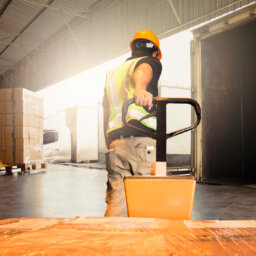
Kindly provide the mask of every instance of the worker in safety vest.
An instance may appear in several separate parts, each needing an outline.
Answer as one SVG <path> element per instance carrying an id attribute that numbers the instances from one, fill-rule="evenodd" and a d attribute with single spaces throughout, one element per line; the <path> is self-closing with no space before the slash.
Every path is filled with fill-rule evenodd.
<path id="1" fill-rule="evenodd" d="M 130 47 L 132 51 L 132 57 L 128 58 L 125 62 L 118 67 L 107 74 L 106 82 L 103 101 L 104 115 L 104 126 L 105 138 L 108 149 L 106 153 L 106 168 L 108 172 L 108 179 L 106 196 L 107 208 L 104 216 L 127 216 L 127 211 L 125 194 L 123 180 L 125 176 L 138 175 L 146 175 L 150 174 L 151 163 L 155 161 L 155 140 L 147 136 L 148 135 L 123 125 L 122 120 L 122 107 L 124 102 L 128 99 L 134 98 L 136 104 L 130 105 L 127 114 L 127 121 L 134 125 L 150 131 L 156 131 L 156 117 L 150 117 L 141 121 L 138 120 L 153 111 L 155 108 L 152 103 L 152 98 L 158 95 L 158 90 L 157 85 L 162 70 L 162 66 L 160 60 L 162 56 L 158 38 L 154 33 L 148 30 L 144 30 L 136 33 L 130 43 Z"/>

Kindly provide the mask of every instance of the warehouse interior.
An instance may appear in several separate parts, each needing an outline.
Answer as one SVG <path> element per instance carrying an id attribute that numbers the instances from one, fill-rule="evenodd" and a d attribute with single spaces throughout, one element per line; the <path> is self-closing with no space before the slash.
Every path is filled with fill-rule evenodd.
<path id="1" fill-rule="evenodd" d="M 42 255 L 109 255 L 158 255 L 174 255 L 179 249 L 169 237 L 164 242 L 156 235 L 158 242 L 145 254 L 147 244 L 156 233 L 149 233 L 146 242 L 138 245 L 131 237 L 118 240 L 116 246 L 126 243 L 126 254 L 121 249 L 109 249 L 116 237 L 107 244 L 112 234 L 118 235 L 131 232 L 134 227 L 141 232 L 139 239 L 144 239 L 145 232 L 157 227 L 156 234 L 166 224 L 158 223 L 149 227 L 149 221 L 144 220 L 129 224 L 133 220 L 104 218 L 106 207 L 106 193 L 108 177 L 105 154 L 107 148 L 104 135 L 102 103 L 106 78 L 106 73 L 120 65 L 131 56 L 130 42 L 136 32 L 145 29 L 153 31 L 159 39 L 163 57 L 161 61 L 163 68 L 158 84 L 158 97 L 193 98 L 201 107 L 201 123 L 193 130 L 167 140 L 166 149 L 166 163 L 168 175 L 179 173 L 193 175 L 196 183 L 191 222 L 184 222 L 188 229 L 192 228 L 191 238 L 210 242 L 210 247 L 190 244 L 189 235 L 172 234 L 174 238 L 186 241 L 182 247 L 185 255 L 252 255 L 256 252 L 252 245 L 256 239 L 255 213 L 256 209 L 256 178 L 254 161 L 256 137 L 255 133 L 256 125 L 255 115 L 256 105 L 254 98 L 256 79 L 256 0 L 250 0 L 136 0 L 0 0 L 0 218 L 0 235 L 4 238 L 0 255 L 32 255 L 37 252 Z M 169 104 L 167 108 L 166 125 L 168 133 L 190 125 L 197 119 L 190 105 Z M 32 245 L 31 241 L 42 234 L 42 247 Z M 85 233 L 93 239 L 83 243 L 82 237 Z M 48 236 L 54 238 L 51 245 L 47 239 L 46 229 L 51 230 Z M 197 236 L 192 233 L 200 228 L 203 233 Z M 66 242 L 70 232 L 74 244 Z M 229 224 L 220 221 L 242 221 L 249 221 Z M 226 237 L 232 231 L 237 232 L 234 238 Z M 185 251 L 187 241 L 192 251 Z M 239 245 L 239 239 L 243 239 L 245 246 Z M 84 233 L 75 235 L 71 229 Z M 6 227 L 15 222 L 13 229 Z M 29 221 L 26 228 L 22 221 Z M 47 228 L 51 221 L 56 223 Z M 47 244 L 49 251 L 43 249 Z M 57 234 L 60 240 L 54 240 Z M 64 224 L 63 220 L 72 222 Z"/>

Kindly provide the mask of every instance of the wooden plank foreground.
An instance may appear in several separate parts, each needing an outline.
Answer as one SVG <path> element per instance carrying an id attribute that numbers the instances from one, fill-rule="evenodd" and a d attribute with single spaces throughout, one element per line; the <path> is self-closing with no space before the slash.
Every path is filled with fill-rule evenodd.
<path id="1" fill-rule="evenodd" d="M 246 221 L 173 221 L 161 219 L 129 218 L 92 218 L 79 217 L 70 219 L 30 218 L 24 218 L 0 220 L 0 255 L 149 255 L 160 256 L 164 255 L 168 256 L 189 255 L 205 256 L 213 255 L 217 256 L 228 255 L 256 255 L 256 221 L 252 220 Z"/>

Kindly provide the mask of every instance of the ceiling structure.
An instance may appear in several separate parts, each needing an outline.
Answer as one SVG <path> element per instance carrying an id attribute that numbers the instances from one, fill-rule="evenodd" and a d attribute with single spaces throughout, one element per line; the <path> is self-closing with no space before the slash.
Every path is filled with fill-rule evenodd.
<path id="1" fill-rule="evenodd" d="M 203 23 L 248 5 L 256 4 L 256 0 L 124 0 L 0 0 L 0 88 L 11 87 L 23 87 L 35 91 L 58 82 L 120 55 L 129 50 L 129 42 L 136 31 L 143 29 L 149 29 L 156 33 L 161 39 Z"/>
<path id="2" fill-rule="evenodd" d="M 18 62 L 29 54 L 34 49 L 40 47 L 43 43 L 46 40 L 75 18 L 79 17 L 80 18 L 86 20 L 94 7 L 103 0 L 78 0 L 74 1 L 64 0 L 0 0 L 0 75 L 4 73 L 11 68 Z"/>

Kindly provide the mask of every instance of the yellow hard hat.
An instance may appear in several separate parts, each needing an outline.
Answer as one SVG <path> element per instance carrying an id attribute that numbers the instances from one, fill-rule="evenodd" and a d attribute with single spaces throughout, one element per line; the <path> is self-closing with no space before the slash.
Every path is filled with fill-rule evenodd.
<path id="1" fill-rule="evenodd" d="M 138 32 L 134 35 L 134 36 L 131 42 L 130 43 L 130 47 L 132 51 L 133 49 L 133 42 L 138 39 L 145 39 L 150 41 L 157 47 L 158 51 L 157 59 L 158 57 L 159 61 L 162 57 L 162 54 L 160 48 L 159 40 L 158 38 L 152 31 L 148 30 L 142 30 Z"/>

